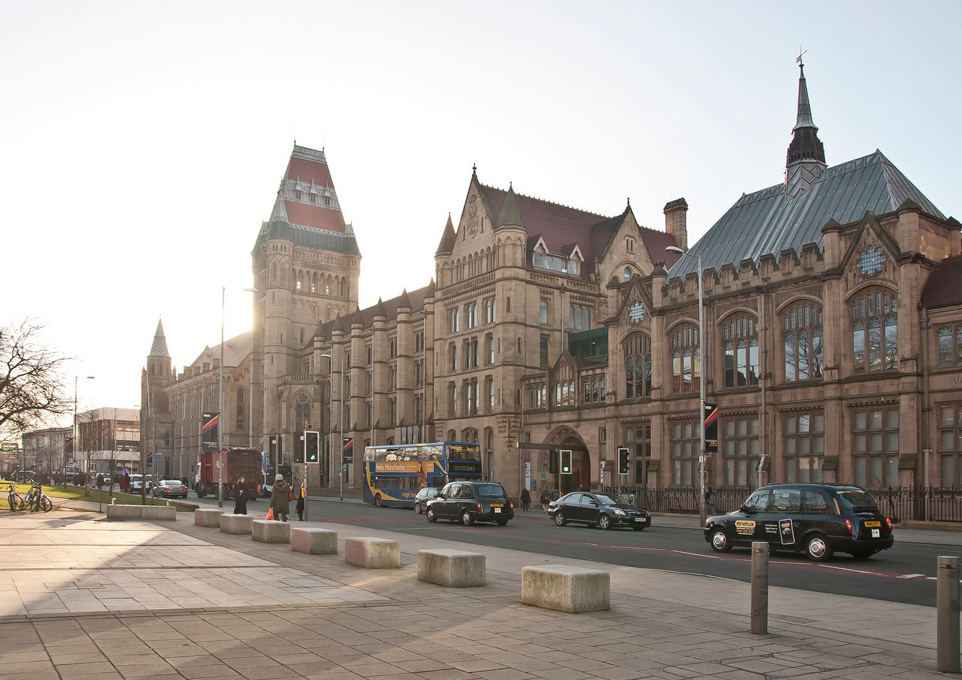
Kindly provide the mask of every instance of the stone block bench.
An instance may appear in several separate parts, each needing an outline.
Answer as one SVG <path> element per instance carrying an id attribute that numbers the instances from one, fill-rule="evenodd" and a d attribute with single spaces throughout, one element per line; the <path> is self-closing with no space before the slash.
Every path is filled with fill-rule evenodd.
<path id="1" fill-rule="evenodd" d="M 522 571 L 522 603 L 538 607 L 572 613 L 606 610 L 610 610 L 610 574 L 605 571 L 562 565 L 525 566 Z"/>
<path id="2" fill-rule="evenodd" d="M 220 517 L 226 511 L 222 508 L 199 508 L 194 510 L 194 522 L 196 526 L 215 528 L 220 526 Z"/>
<path id="3" fill-rule="evenodd" d="M 319 528 L 292 528 L 291 537 L 292 551 L 313 555 L 324 554 L 338 554 L 337 532 Z"/>
<path id="4" fill-rule="evenodd" d="M 229 514 L 225 513 L 220 515 L 219 520 L 220 531 L 227 534 L 242 535 L 252 535 L 252 530 L 253 516 L 238 514 Z"/>
<path id="5" fill-rule="evenodd" d="M 457 550 L 442 549 L 418 550 L 418 580 L 449 587 L 465 587 L 484 586 L 486 582 L 486 560 L 483 554 L 474 553 Z"/>
<path id="6" fill-rule="evenodd" d="M 345 538 L 345 562 L 352 565 L 372 569 L 392 569 L 400 567 L 400 554 L 398 542 L 392 540 L 376 538 L 363 538 Z"/>
<path id="7" fill-rule="evenodd" d="M 257 542 L 268 543 L 289 543 L 291 538 L 291 528 L 290 523 L 272 520 L 252 520 L 252 540 Z"/>
<path id="8" fill-rule="evenodd" d="M 167 506 L 141 505 L 132 505 L 112 504 L 107 506 L 106 513 L 107 519 L 112 520 L 158 520 L 175 521 L 177 512 L 175 507 Z"/>

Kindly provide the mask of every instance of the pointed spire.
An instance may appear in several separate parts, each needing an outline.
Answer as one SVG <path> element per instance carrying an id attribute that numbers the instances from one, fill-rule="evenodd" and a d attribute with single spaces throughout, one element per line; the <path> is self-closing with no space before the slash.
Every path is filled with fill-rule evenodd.
<path id="1" fill-rule="evenodd" d="M 359 306 L 358 306 L 352 318 L 352 326 L 357 325 L 364 326 L 364 319 L 363 315 Z"/>
<path id="2" fill-rule="evenodd" d="M 288 222 L 289 220 L 286 212 L 286 208 L 283 194 L 284 190 L 284 182 L 282 181 L 277 193 L 277 197 L 275 202 L 270 221 L 279 221 Z"/>
<path id="3" fill-rule="evenodd" d="M 436 291 L 436 284 L 434 278 L 432 277 L 427 287 L 425 294 L 425 298 L 433 298 Z"/>
<path id="4" fill-rule="evenodd" d="M 800 75 L 799 82 L 797 108 L 797 121 L 794 130 L 804 127 L 812 127 L 817 129 L 813 121 L 811 108 L 804 71 L 804 64 L 799 60 Z"/>
<path id="5" fill-rule="evenodd" d="M 454 245 L 456 241 L 456 236 L 450 212 L 449 214 L 440 243 L 436 251 L 436 255 L 451 254 Z"/>
<path id="6" fill-rule="evenodd" d="M 409 296 L 405 288 L 404 288 L 401 295 L 398 301 L 398 309 L 406 308 L 411 309 L 411 304 Z"/>
<path id="7" fill-rule="evenodd" d="M 149 356 L 154 357 L 170 358 L 164 331 L 161 320 L 159 319 Z"/>
<path id="8" fill-rule="evenodd" d="M 523 222 L 520 214 L 520 210 L 516 195 L 513 189 L 510 185 L 496 223 L 496 229 L 505 226 L 513 226 L 524 227 Z"/>
<path id="9" fill-rule="evenodd" d="M 341 315 L 338 313 L 334 321 L 332 328 L 332 333 L 343 333 L 344 329 Z"/>
<path id="10" fill-rule="evenodd" d="M 379 296 L 377 303 L 374 308 L 374 317 L 381 317 L 386 318 L 386 310 L 382 300 Z"/>

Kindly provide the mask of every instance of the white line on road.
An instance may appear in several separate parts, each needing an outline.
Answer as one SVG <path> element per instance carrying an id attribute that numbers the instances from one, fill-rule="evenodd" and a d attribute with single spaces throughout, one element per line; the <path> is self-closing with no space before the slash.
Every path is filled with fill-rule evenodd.
<path id="1" fill-rule="evenodd" d="M 901 575 L 895 578 L 902 579 L 911 579 L 923 577 L 925 576 L 924 574 L 920 574 L 916 573 L 918 574 L 911 574 Z"/>
<path id="2" fill-rule="evenodd" d="M 677 550 L 672 550 L 671 552 L 693 556 L 706 558 L 713 559 L 725 559 L 720 557 L 715 556 L 689 552 Z"/>
<path id="3" fill-rule="evenodd" d="M 867 571 L 864 570 L 852 569 L 838 566 L 823 564 L 822 563 L 822 567 L 845 571 L 856 573 L 871 575 L 879 575 L 875 572 Z"/>

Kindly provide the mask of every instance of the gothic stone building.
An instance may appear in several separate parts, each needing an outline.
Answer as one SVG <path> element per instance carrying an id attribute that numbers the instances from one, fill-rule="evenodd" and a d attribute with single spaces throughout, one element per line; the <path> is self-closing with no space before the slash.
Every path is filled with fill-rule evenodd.
<path id="1" fill-rule="evenodd" d="M 425 287 L 361 310 L 356 304 L 360 256 L 351 226 L 343 222 L 323 153 L 295 146 L 271 218 L 261 226 L 253 253 L 255 322 L 249 363 L 253 445 L 267 449 L 267 437 L 279 432 L 288 453 L 304 429 L 321 429 L 328 452 L 317 483 L 336 485 L 337 438 L 340 428 L 357 446 L 447 439 L 481 443 L 486 473 L 516 495 L 527 476 L 533 488 L 620 486 L 692 490 L 698 483 L 700 380 L 719 413 L 718 452 L 707 459 L 708 485 L 742 490 L 767 481 L 853 482 L 867 486 L 960 486 L 962 448 L 962 246 L 959 222 L 945 216 L 880 152 L 833 166 L 827 165 L 801 74 L 798 107 L 783 182 L 741 197 L 689 251 L 684 198 L 665 205 L 665 231 L 641 227 L 630 207 L 610 218 L 485 185 L 473 172 L 457 225 L 449 217 L 436 252 L 435 278 Z M 557 480 L 549 471 L 546 447 L 571 448 L 574 472 Z M 706 338 L 703 352 L 697 334 L 698 256 L 704 271 Z M 633 463 L 627 477 L 612 470 L 618 446 L 630 447 Z M 359 488 L 360 455 L 346 478 Z M 189 409 L 173 412 L 174 432 Z"/>

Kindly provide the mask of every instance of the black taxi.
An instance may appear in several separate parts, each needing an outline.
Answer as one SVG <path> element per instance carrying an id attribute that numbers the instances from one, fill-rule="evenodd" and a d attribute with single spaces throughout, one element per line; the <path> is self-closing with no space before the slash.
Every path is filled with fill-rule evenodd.
<path id="1" fill-rule="evenodd" d="M 892 521 L 879 512 L 872 495 L 858 487 L 815 484 L 779 484 L 758 488 L 745 502 L 739 510 L 722 516 L 709 517 L 704 528 L 704 537 L 715 552 L 728 552 L 735 546 L 749 546 L 756 541 L 767 541 L 773 549 L 805 553 L 814 561 L 828 561 L 835 552 L 848 553 L 857 558 L 866 558 L 893 545 Z"/>
<path id="2" fill-rule="evenodd" d="M 494 522 L 503 527 L 514 517 L 514 503 L 508 500 L 507 495 L 502 485 L 496 482 L 451 482 L 442 488 L 435 498 L 426 502 L 426 516 L 429 522 L 435 522 L 439 519 L 454 521 L 469 527 L 477 521 L 486 522 Z"/>

